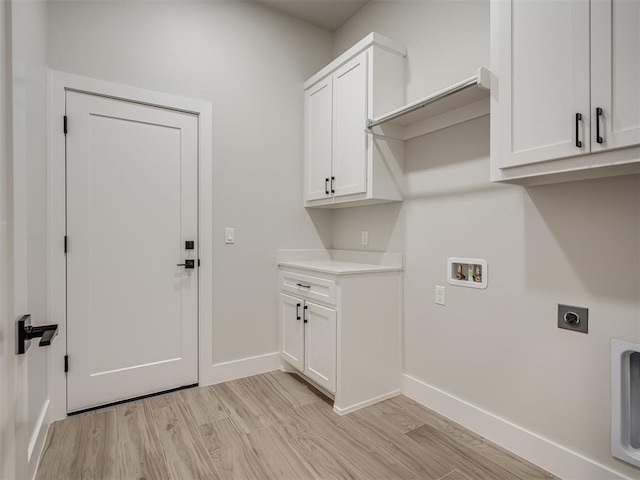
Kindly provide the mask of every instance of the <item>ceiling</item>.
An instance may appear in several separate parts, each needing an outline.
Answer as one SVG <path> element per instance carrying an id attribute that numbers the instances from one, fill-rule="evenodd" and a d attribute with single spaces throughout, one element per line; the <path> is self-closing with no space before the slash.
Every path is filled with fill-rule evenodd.
<path id="1" fill-rule="evenodd" d="M 258 1 L 271 7 L 330 31 L 335 31 L 357 12 L 361 8 L 366 4 L 368 0 L 258 0 Z"/>

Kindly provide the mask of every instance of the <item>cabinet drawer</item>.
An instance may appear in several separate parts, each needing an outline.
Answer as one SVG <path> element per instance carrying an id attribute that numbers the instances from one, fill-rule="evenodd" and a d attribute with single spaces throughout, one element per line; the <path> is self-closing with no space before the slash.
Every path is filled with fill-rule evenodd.
<path id="1" fill-rule="evenodd" d="M 302 298 L 311 299 L 334 305 L 336 304 L 336 287 L 334 281 L 316 277 L 309 276 L 287 271 L 280 271 L 281 285 L 281 290 L 295 295 Z"/>

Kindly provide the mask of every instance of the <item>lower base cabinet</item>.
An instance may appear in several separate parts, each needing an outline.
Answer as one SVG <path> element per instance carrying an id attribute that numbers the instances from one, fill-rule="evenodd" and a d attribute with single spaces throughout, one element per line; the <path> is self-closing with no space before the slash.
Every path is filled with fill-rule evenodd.
<path id="1" fill-rule="evenodd" d="M 287 371 L 297 371 L 334 396 L 334 412 L 344 414 L 399 394 L 401 386 L 400 322 L 401 308 L 401 271 L 338 275 L 281 267 L 279 302 L 279 343 L 283 369 Z"/>
<path id="2" fill-rule="evenodd" d="M 337 320 L 336 310 L 329 308 L 281 293 L 282 358 L 320 386 L 333 393 L 336 389 Z"/>

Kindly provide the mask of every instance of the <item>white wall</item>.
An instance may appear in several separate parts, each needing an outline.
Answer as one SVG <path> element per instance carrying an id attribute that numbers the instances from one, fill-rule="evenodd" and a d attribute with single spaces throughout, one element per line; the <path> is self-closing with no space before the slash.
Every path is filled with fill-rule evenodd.
<path id="1" fill-rule="evenodd" d="M 139 87 L 213 101 L 214 228 L 213 349 L 214 363 L 222 363 L 277 351 L 276 304 L 276 252 L 278 248 L 319 248 L 330 245 L 330 212 L 320 211 L 306 212 L 302 206 L 302 82 L 332 58 L 332 38 L 330 33 L 261 5 L 246 1 L 224 2 L 60 2 L 51 3 L 49 21 L 49 66 L 54 69 Z M 236 245 L 224 245 L 224 227 L 235 227 Z"/>
<path id="2" fill-rule="evenodd" d="M 612 458 L 609 452 L 610 418 L 609 340 L 616 338 L 631 341 L 640 341 L 640 187 L 637 175 L 530 188 L 489 183 L 489 118 L 484 117 L 406 142 L 405 169 L 406 198 L 403 204 L 337 210 L 333 217 L 333 248 L 360 249 L 360 230 L 369 230 L 369 250 L 405 250 L 405 279 L 404 367 L 407 374 L 627 476 L 640 479 L 640 471 Z M 407 101 L 412 101 L 469 76 L 489 59 L 489 1 L 371 2 L 335 34 L 334 54 L 338 54 L 372 30 L 408 44 L 408 70 Z M 447 286 L 444 267 L 449 256 L 478 257 L 488 260 L 489 284 L 487 291 Z M 584 305 L 591 310 L 588 336 L 556 328 L 556 304 Z M 434 285 L 446 285 L 446 306 L 433 304 Z"/>

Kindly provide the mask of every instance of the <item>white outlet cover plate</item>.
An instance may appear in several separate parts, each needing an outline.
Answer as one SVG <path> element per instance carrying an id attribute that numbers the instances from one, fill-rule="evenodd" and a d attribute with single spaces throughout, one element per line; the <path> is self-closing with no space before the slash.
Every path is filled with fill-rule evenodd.
<path id="1" fill-rule="evenodd" d="M 439 305 L 446 305 L 445 288 L 444 286 L 437 286 L 439 285 L 435 286 L 435 303 Z"/>
<path id="2" fill-rule="evenodd" d="M 488 284 L 488 269 L 486 260 L 480 259 L 457 257 L 450 257 L 447 261 L 447 266 L 446 277 L 449 284 L 459 286 L 480 289 L 486 289 Z M 453 271 L 453 264 L 466 264 L 481 265 L 482 271 L 482 282 L 477 282 L 468 279 L 462 280 L 457 280 Z"/>

